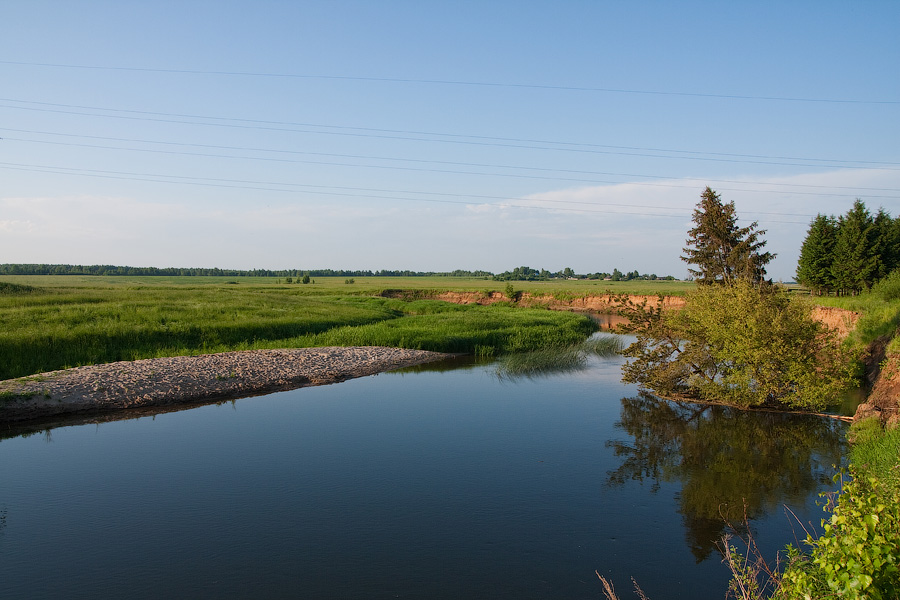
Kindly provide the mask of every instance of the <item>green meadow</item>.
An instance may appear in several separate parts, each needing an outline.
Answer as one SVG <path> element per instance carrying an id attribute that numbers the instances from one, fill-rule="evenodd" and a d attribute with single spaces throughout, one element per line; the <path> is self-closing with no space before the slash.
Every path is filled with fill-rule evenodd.
<path id="1" fill-rule="evenodd" d="M 490 306 L 459 305 L 427 299 L 408 301 L 383 297 L 378 294 L 389 289 L 419 290 L 422 295 L 441 290 L 489 292 L 507 290 L 508 282 L 440 277 L 317 278 L 309 285 L 272 278 L 45 276 L 5 276 L 0 279 L 0 380 L 81 365 L 166 356 L 189 355 L 234 350 L 342 345 L 378 345 L 490 356 L 529 351 L 540 348 L 567 347 L 582 342 L 597 327 L 584 315 L 540 309 L 525 309 L 508 302 Z M 511 282 L 516 291 L 568 297 L 605 293 L 677 293 L 690 285 L 679 282 L 641 282 L 554 281 L 550 282 Z"/>

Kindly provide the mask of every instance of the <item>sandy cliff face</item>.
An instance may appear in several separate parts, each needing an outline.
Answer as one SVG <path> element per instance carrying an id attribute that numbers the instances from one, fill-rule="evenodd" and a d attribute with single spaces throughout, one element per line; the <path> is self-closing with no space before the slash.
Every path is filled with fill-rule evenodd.
<path id="1" fill-rule="evenodd" d="M 878 417 L 886 427 L 900 427 L 900 354 L 890 353 L 885 356 L 877 355 L 878 364 L 873 366 L 876 373 L 872 389 L 865 403 L 861 404 L 858 408 L 855 415 L 856 420 L 871 417 Z"/>
<path id="2" fill-rule="evenodd" d="M 858 313 L 844 309 L 829 307 L 815 307 L 812 314 L 813 318 L 831 328 L 837 330 L 842 337 L 846 337 L 855 327 L 859 317 Z"/>
<path id="3" fill-rule="evenodd" d="M 535 295 L 524 293 L 518 297 L 517 303 L 525 307 L 535 306 L 546 307 L 557 310 L 579 310 L 601 312 L 610 312 L 622 305 L 618 296 L 610 294 L 591 295 L 566 299 L 559 299 L 549 295 Z M 435 294 L 434 299 L 461 304 L 477 304 L 486 305 L 498 302 L 512 300 L 500 292 L 483 293 L 479 292 L 458 292 L 448 291 Z M 645 301 L 652 306 L 657 306 L 659 301 L 658 296 L 631 295 L 628 299 L 639 304 Z M 663 307 L 679 307 L 684 305 L 684 299 L 676 296 L 668 296 L 663 299 Z"/>
<path id="4" fill-rule="evenodd" d="M 550 295 L 534 295 L 524 292 L 517 300 L 518 304 L 526 307 L 533 306 L 545 307 L 557 310 L 572 310 L 611 313 L 622 305 L 620 297 L 612 294 L 589 295 L 564 299 L 560 299 Z M 813 311 L 813 318 L 838 331 L 842 336 L 846 336 L 855 326 L 859 318 L 859 314 L 845 309 L 826 307 L 816 307 Z M 476 304 L 485 305 L 512 300 L 500 292 L 463 292 L 447 291 L 437 293 L 430 297 L 435 299 L 460 304 Z M 651 295 L 630 295 L 627 300 L 639 304 L 646 302 L 650 306 L 659 306 L 659 296 Z M 663 308 L 679 308 L 685 305 L 685 298 L 677 296 L 665 296 L 662 300 Z"/>

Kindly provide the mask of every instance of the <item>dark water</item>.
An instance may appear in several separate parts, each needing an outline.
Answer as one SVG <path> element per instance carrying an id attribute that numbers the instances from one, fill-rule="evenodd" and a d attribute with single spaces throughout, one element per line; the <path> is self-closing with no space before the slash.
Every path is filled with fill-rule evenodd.
<path id="1" fill-rule="evenodd" d="M 794 538 L 782 504 L 788 504 L 802 521 L 820 521 L 817 491 L 831 489 L 831 465 L 840 461 L 843 425 L 821 419 L 734 413 L 725 409 L 663 403 L 619 383 L 620 359 L 593 359 L 585 371 L 535 379 L 497 379 L 492 365 L 378 376 L 132 420 L 55 428 L 46 433 L 0 441 L 0 598 L 602 598 L 594 569 L 613 580 L 622 597 L 631 597 L 631 576 L 652 599 L 723 598 L 729 575 L 714 546 L 724 530 L 721 514 L 738 518 L 745 500 L 757 542 L 771 554 Z"/>

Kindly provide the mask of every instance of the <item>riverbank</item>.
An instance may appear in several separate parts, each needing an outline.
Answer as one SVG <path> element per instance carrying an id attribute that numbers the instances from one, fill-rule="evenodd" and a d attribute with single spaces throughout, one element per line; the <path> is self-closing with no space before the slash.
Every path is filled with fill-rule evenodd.
<path id="1" fill-rule="evenodd" d="M 316 348 L 241 351 L 193 356 L 171 357 L 125 361 L 66 369 L 0 382 L 0 424 L 80 413 L 97 413 L 115 410 L 217 401 L 315 385 L 323 385 L 444 359 L 451 355 L 436 352 L 382 347 L 320 347 Z"/>
<path id="2" fill-rule="evenodd" d="M 662 301 L 662 307 L 668 309 L 682 308 L 686 301 L 684 296 L 635 294 L 565 294 L 559 295 L 524 292 L 517 292 L 512 298 L 499 291 L 452 291 L 404 290 L 396 289 L 381 291 L 380 296 L 389 298 L 407 300 L 425 299 L 441 301 L 464 305 L 489 305 L 501 303 L 514 303 L 518 306 L 528 308 L 547 308 L 553 310 L 574 311 L 601 314 L 605 316 L 616 315 L 623 304 L 623 299 L 634 304 L 646 304 L 652 307 L 658 307 Z M 812 310 L 812 318 L 837 331 L 841 337 L 846 337 L 856 326 L 860 318 L 859 312 L 837 307 L 815 306 Z"/>

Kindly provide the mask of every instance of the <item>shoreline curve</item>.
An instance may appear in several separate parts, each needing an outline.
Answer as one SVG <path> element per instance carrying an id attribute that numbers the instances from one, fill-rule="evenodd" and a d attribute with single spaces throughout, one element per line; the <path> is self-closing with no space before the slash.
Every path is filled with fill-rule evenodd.
<path id="1" fill-rule="evenodd" d="M 200 355 L 154 358 L 77 367 L 14 379 L 0 381 L 0 423 L 9 424 L 76 414 L 94 414 L 119 410 L 215 402 L 316 385 L 324 385 L 445 359 L 453 355 L 429 351 L 382 347 L 317 347 L 313 348 L 239 351 Z"/>

